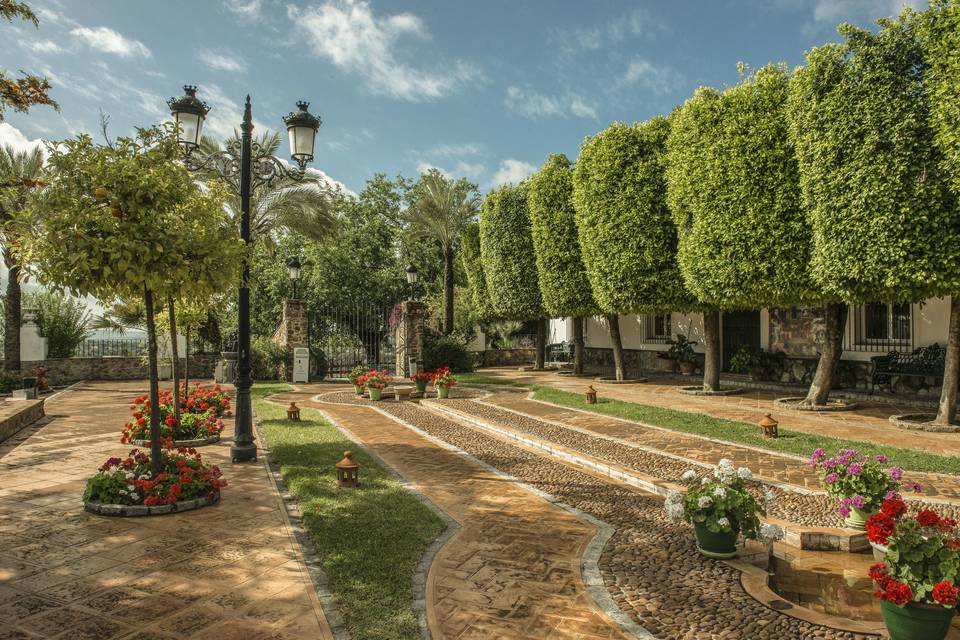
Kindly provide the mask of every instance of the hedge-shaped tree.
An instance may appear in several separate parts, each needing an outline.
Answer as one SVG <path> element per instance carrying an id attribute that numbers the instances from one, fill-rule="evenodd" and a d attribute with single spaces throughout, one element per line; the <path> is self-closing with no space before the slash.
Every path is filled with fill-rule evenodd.
<path id="1" fill-rule="evenodd" d="M 480 228 L 478 223 L 472 223 L 463 229 L 460 244 L 460 253 L 461 265 L 466 276 L 471 304 L 478 317 L 485 322 L 496 318 L 491 304 L 481 259 L 480 242 Z"/>
<path id="2" fill-rule="evenodd" d="M 811 266 L 813 277 L 826 293 L 851 302 L 914 302 L 960 290 L 960 214 L 941 174 L 941 155 L 934 143 L 927 96 L 923 86 L 924 59 L 915 31 L 915 20 L 882 20 L 877 34 L 845 24 L 838 29 L 847 41 L 813 49 L 807 55 L 807 64 L 794 72 L 788 104 L 791 136 L 797 149 L 802 187 L 814 239 Z"/>
<path id="3" fill-rule="evenodd" d="M 935 136 L 935 142 L 943 157 L 942 165 L 951 185 L 954 197 L 960 197 L 960 3 L 956 0 L 933 0 L 928 10 L 921 15 L 920 32 L 926 60 L 925 84 L 931 101 L 931 114 Z M 951 309 L 947 356 L 941 396 L 936 422 L 943 425 L 956 421 L 958 384 L 960 384 L 960 287 L 951 288 Z M 944 249 L 956 251 L 956 244 Z"/>
<path id="4" fill-rule="evenodd" d="M 564 154 L 551 154 L 537 173 L 530 179 L 528 187 L 528 202 L 540 289 L 545 309 L 553 317 L 572 317 L 574 324 L 574 371 L 579 374 L 583 373 L 584 345 L 583 318 L 598 313 L 581 255 L 573 201 L 573 171 L 571 162 Z"/>
<path id="5" fill-rule="evenodd" d="M 482 263 L 490 300 L 494 313 L 500 318 L 516 320 L 537 320 L 536 368 L 543 368 L 545 359 L 546 315 L 538 282 L 525 182 L 517 186 L 507 185 L 492 191 L 485 197 L 480 214 L 480 242 Z"/>
<path id="6" fill-rule="evenodd" d="M 708 344 L 718 343 L 719 315 L 716 310 L 801 305 L 822 302 L 823 296 L 812 281 L 808 266 L 813 243 L 802 205 L 797 161 L 788 134 L 786 107 L 790 77 L 785 65 L 768 65 L 722 92 L 702 87 L 675 113 L 668 145 L 668 198 L 679 234 L 678 262 L 688 289 L 712 311 L 705 313 L 705 332 Z M 828 305 L 827 314 L 830 340 L 821 347 L 822 358 L 807 401 L 822 406 L 840 355 L 845 305 Z M 714 380 L 706 380 L 708 387 L 718 383 L 719 368 L 707 367 Z"/>
<path id="7" fill-rule="evenodd" d="M 691 308 L 693 300 L 685 288 L 676 261 L 677 234 L 666 202 L 665 145 L 670 128 L 668 118 L 656 117 L 644 123 L 629 125 L 618 122 L 584 142 L 574 172 L 574 203 L 582 257 L 596 302 L 607 318 L 610 328 L 618 379 L 623 377 L 622 351 L 617 314 L 666 312 Z"/>
<path id="8" fill-rule="evenodd" d="M 64 287 L 79 295 L 91 295 L 101 300 L 128 299 L 143 295 L 148 336 L 151 405 L 158 404 L 157 349 L 155 318 L 155 296 L 162 300 L 188 282 L 192 295 L 199 296 L 232 286 L 243 248 L 236 229 L 225 210 L 226 191 L 216 183 L 202 189 L 180 161 L 181 150 L 172 131 L 154 128 L 139 130 L 135 138 L 119 137 L 109 146 L 96 146 L 88 135 L 65 141 L 50 150 L 48 183 L 20 221 L 23 226 L 21 251 L 25 264 L 30 264 L 41 283 Z M 151 454 L 154 473 L 159 473 L 161 462 L 159 412 L 151 412 Z"/>

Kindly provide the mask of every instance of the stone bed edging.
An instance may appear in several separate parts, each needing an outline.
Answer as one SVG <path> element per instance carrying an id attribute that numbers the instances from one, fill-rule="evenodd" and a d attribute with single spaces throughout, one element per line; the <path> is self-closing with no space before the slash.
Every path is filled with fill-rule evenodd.
<path id="1" fill-rule="evenodd" d="M 917 414 L 911 414 L 891 415 L 888 419 L 891 424 L 901 429 L 923 431 L 937 433 L 951 433 L 960 432 L 960 425 L 941 425 L 933 424 L 932 421 L 936 418 L 936 414 L 930 413 L 919 413 Z"/>
<path id="2" fill-rule="evenodd" d="M 677 388 L 678 393 L 685 395 L 696 396 L 703 396 L 707 397 L 714 396 L 723 396 L 738 395 L 743 393 L 744 389 L 740 387 L 714 390 L 705 390 L 702 386 L 698 386 L 682 386 Z"/>
<path id="3" fill-rule="evenodd" d="M 604 584 L 598 562 L 606 543 L 615 531 L 612 526 L 570 505 L 560 501 L 555 497 L 536 488 L 476 458 L 460 448 L 432 435 L 409 422 L 372 405 L 347 405 L 351 406 L 368 406 L 382 415 L 411 430 L 427 440 L 448 451 L 465 459 L 491 473 L 593 525 L 598 531 L 588 545 L 581 562 L 581 577 L 588 593 L 600 609 L 627 633 L 643 640 L 656 640 L 656 637 L 640 625 L 618 606 Z M 313 397 L 313 401 L 331 404 L 342 404 L 337 402 L 322 399 L 322 394 Z"/>
<path id="4" fill-rule="evenodd" d="M 221 438 L 219 433 L 202 439 L 184 440 L 177 440 L 173 442 L 173 448 L 191 448 L 213 444 L 219 442 Z M 152 444 L 150 440 L 137 439 L 131 441 L 131 445 L 142 447 L 148 447 Z"/>
<path id="5" fill-rule="evenodd" d="M 839 399 L 828 400 L 828 404 L 824 405 L 806 405 L 800 404 L 807 398 L 803 397 L 798 396 L 794 397 L 785 397 L 774 399 L 774 406 L 781 409 L 788 410 L 806 412 L 835 412 L 850 411 L 858 409 L 860 405 L 856 402 Z"/>
<path id="6" fill-rule="evenodd" d="M 151 506 L 141 505 L 124 505 L 104 503 L 96 501 L 84 501 L 84 510 L 97 515 L 112 517 L 142 517 L 163 515 L 175 513 L 181 513 L 217 504 L 220 500 L 220 492 L 218 491 L 212 495 L 206 497 L 183 501 L 179 501 L 173 504 Z"/>

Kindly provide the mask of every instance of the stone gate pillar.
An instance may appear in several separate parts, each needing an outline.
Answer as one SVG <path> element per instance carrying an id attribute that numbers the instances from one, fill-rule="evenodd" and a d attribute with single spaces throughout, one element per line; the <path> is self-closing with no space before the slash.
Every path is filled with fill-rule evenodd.
<path id="1" fill-rule="evenodd" d="M 276 343 L 289 349 L 289 353 L 285 366 L 285 377 L 288 381 L 292 380 L 293 366 L 293 349 L 299 347 L 308 347 L 308 330 L 307 307 L 305 301 L 299 300 L 284 300 L 282 307 L 282 316 L 280 324 L 273 336 L 272 340 Z"/>
<path id="2" fill-rule="evenodd" d="M 408 300 L 401 303 L 399 318 L 394 328 L 394 334 L 396 373 L 396 378 L 408 378 L 412 373 L 411 360 L 413 360 L 417 370 L 423 369 L 423 341 L 425 306 L 419 301 Z"/>

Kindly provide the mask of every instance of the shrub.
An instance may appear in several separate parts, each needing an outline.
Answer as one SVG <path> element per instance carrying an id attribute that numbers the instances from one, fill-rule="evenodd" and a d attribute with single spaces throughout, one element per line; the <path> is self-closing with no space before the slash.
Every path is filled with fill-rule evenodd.
<path id="1" fill-rule="evenodd" d="M 252 375 L 255 380 L 285 380 L 287 364 L 292 358 L 291 350 L 276 343 L 268 337 L 258 336 L 251 341 L 251 359 Z"/>
<path id="2" fill-rule="evenodd" d="M 446 367 L 456 373 L 469 372 L 473 370 L 473 358 L 462 341 L 454 336 L 424 336 L 423 368 L 428 371 L 440 369 Z"/>
<path id="3" fill-rule="evenodd" d="M 4 370 L 0 370 L 0 393 L 9 393 L 22 387 L 22 377 L 16 372 Z"/>
<path id="4" fill-rule="evenodd" d="M 49 358 L 71 358 L 90 333 L 89 326 L 91 319 L 91 313 L 82 301 L 55 290 L 46 289 L 38 291 L 25 293 L 23 307 L 37 309 L 37 324 L 41 333 L 47 340 Z"/>

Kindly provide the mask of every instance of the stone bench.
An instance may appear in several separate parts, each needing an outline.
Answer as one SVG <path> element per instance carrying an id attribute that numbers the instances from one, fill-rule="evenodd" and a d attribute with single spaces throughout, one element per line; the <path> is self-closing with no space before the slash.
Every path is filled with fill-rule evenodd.
<path id="1" fill-rule="evenodd" d="M 412 391 L 415 389 L 411 386 L 392 386 L 396 401 L 410 400 Z"/>

